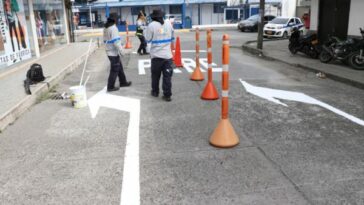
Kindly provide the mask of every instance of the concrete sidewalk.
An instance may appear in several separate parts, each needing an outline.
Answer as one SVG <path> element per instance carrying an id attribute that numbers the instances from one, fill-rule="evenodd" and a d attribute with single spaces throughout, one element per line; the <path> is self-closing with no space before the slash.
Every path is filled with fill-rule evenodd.
<path id="1" fill-rule="evenodd" d="M 83 63 L 86 57 L 89 43 L 76 43 L 64 46 L 44 54 L 41 58 L 24 62 L 19 64 L 0 73 L 0 87 L 2 92 L 0 92 L 0 132 L 10 124 L 14 122 L 17 118 L 34 104 L 35 104 L 42 95 L 47 92 L 53 87 L 69 73 Z M 27 71 L 34 62 L 42 65 L 44 74 L 46 78 L 46 81 L 31 86 L 32 95 L 27 95 L 22 82 L 25 80 Z M 96 50 L 96 44 L 93 44 L 91 51 Z"/>
<path id="2" fill-rule="evenodd" d="M 247 51 L 254 54 L 259 54 L 269 59 L 276 60 L 284 63 L 302 68 L 311 71 L 316 72 L 320 72 L 325 73 L 326 77 L 340 82 L 364 89 L 364 71 L 356 70 L 352 69 L 348 66 L 346 66 L 339 62 L 332 62 L 328 64 L 321 63 L 318 59 L 313 59 L 301 53 L 294 55 L 289 52 L 288 47 L 288 40 L 276 40 L 272 41 L 264 41 L 263 47 L 263 51 L 256 48 L 256 41 L 250 41 L 243 45 L 243 50 Z"/>

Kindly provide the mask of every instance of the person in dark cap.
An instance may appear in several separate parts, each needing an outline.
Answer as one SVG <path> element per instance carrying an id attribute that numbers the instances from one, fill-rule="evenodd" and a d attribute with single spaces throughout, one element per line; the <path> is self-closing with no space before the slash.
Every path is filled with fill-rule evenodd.
<path id="1" fill-rule="evenodd" d="M 120 89 L 119 87 L 115 87 L 115 82 L 117 78 L 118 76 L 119 78 L 120 87 L 125 87 L 130 86 L 132 82 L 131 81 L 127 81 L 124 73 L 123 66 L 121 60 L 121 55 L 122 57 L 125 53 L 122 47 L 121 40 L 118 29 L 115 24 L 115 20 L 112 18 L 108 18 L 106 24 L 105 22 L 103 36 L 105 45 L 106 53 L 108 57 L 111 64 L 111 67 L 109 76 L 108 81 L 107 88 L 107 92 L 116 91 Z"/>
<path id="2" fill-rule="evenodd" d="M 137 24 L 136 35 L 139 39 L 140 41 L 140 45 L 137 52 L 140 55 L 145 55 L 150 54 L 146 52 L 147 43 L 143 34 L 145 27 L 146 29 L 146 19 L 144 14 L 141 10 L 139 14 L 138 13 Z"/>
<path id="3" fill-rule="evenodd" d="M 173 61 L 172 59 L 173 55 L 171 49 L 171 44 L 174 40 L 174 31 L 171 24 L 164 21 L 164 12 L 160 10 L 154 10 L 150 16 L 152 20 L 145 31 L 145 37 L 147 41 L 151 43 L 151 47 L 150 51 L 151 59 L 152 86 L 151 95 L 158 98 L 159 92 L 159 83 L 161 75 L 163 75 L 163 83 L 162 87 L 163 91 L 163 99 L 168 102 L 171 101 L 172 91 L 172 83 L 171 81 L 173 73 Z"/>

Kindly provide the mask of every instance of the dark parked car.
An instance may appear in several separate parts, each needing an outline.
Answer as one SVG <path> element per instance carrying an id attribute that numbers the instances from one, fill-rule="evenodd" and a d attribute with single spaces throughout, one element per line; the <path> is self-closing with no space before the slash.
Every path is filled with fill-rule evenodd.
<path id="1" fill-rule="evenodd" d="M 243 20 L 238 23 L 238 29 L 242 31 L 257 31 L 258 29 L 258 23 L 260 16 L 258 15 L 252 15 L 247 19 Z M 268 15 L 264 16 L 264 24 L 268 24 L 267 23 L 275 18 L 275 16 L 271 15 Z"/>

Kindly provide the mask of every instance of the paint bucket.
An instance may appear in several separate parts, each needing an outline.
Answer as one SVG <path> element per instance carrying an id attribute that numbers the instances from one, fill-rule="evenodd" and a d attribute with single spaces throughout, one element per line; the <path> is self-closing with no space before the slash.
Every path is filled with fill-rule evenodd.
<path id="1" fill-rule="evenodd" d="M 81 108 L 87 106 L 87 100 L 86 91 L 86 87 L 84 86 L 74 86 L 69 88 L 71 91 L 71 97 L 70 97 L 72 105 L 75 108 Z"/>

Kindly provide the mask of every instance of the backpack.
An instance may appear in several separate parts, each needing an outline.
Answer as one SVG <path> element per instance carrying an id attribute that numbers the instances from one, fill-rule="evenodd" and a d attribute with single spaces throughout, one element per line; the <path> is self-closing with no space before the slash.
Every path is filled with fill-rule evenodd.
<path id="1" fill-rule="evenodd" d="M 43 70 L 41 65 L 36 63 L 32 65 L 31 66 L 29 70 L 28 69 L 26 76 L 28 81 L 29 79 L 32 85 L 33 84 L 46 80 L 43 74 Z"/>
<path id="2" fill-rule="evenodd" d="M 26 76 L 26 80 L 24 80 L 24 84 L 25 92 L 29 95 L 31 94 L 30 87 L 30 85 L 35 84 L 37 83 L 45 80 L 45 78 L 43 74 L 42 66 L 39 64 L 33 64 L 27 72 Z"/>

